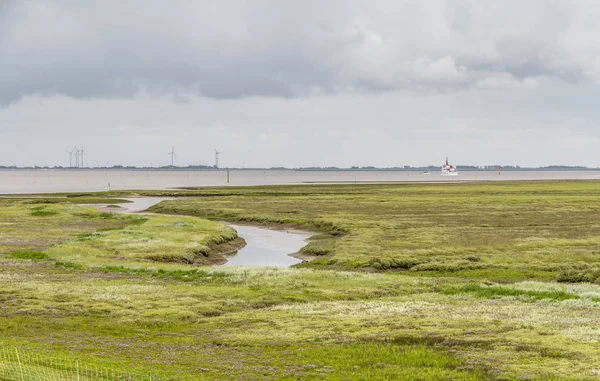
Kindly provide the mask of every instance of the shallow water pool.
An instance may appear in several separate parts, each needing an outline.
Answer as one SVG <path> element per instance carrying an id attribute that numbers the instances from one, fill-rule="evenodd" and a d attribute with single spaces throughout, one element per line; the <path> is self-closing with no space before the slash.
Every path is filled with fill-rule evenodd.
<path id="1" fill-rule="evenodd" d="M 239 236 L 243 238 L 247 244 L 244 248 L 240 249 L 237 254 L 228 257 L 228 262 L 223 266 L 267 266 L 288 267 L 303 261 L 288 254 L 298 253 L 300 249 L 307 244 L 307 239 L 311 237 L 311 233 L 292 230 L 275 230 L 262 227 L 228 224 L 237 231 Z"/>

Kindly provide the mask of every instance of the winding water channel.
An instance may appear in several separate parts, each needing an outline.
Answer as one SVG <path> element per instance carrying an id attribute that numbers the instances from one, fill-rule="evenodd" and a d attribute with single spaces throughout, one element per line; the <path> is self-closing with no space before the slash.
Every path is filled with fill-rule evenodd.
<path id="1" fill-rule="evenodd" d="M 239 236 L 246 241 L 246 245 L 235 254 L 227 257 L 227 261 L 223 266 L 244 266 L 265 267 L 269 266 L 284 267 L 288 267 L 303 261 L 290 255 L 298 253 L 301 248 L 306 245 L 307 241 L 312 235 L 311 233 L 294 230 L 277 230 L 249 225 L 240 225 L 226 223 L 231 227 L 237 231 Z M 138 198 L 126 198 L 130 203 L 120 204 L 121 208 L 114 210 L 123 213 L 139 213 L 162 201 L 169 200 L 168 198 L 150 197 L 142 197 Z"/>
<path id="2" fill-rule="evenodd" d="M 223 266 L 267 266 L 288 267 L 303 261 L 288 254 L 297 253 L 302 247 L 306 245 L 306 240 L 311 237 L 311 233 L 296 231 L 286 231 L 276 230 L 253 226 L 227 224 L 237 231 L 239 236 L 243 238 L 246 242 L 246 246 L 239 250 L 238 253 L 228 258 L 228 262 Z"/>

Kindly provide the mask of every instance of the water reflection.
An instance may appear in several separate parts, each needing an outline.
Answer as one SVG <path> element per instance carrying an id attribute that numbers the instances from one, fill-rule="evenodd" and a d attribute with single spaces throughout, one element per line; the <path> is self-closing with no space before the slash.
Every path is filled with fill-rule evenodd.
<path id="1" fill-rule="evenodd" d="M 124 198 L 131 202 L 118 205 L 121 207 L 119 212 L 128 213 L 137 213 L 142 212 L 151 207 L 161 202 L 166 200 L 170 200 L 169 198 L 153 197 L 141 197 L 137 198 Z"/>
<path id="2" fill-rule="evenodd" d="M 260 227 L 241 225 L 232 225 L 230 224 L 246 242 L 246 246 L 238 251 L 234 256 L 229 257 L 225 266 L 267 266 L 288 267 L 303 261 L 288 255 L 297 252 L 306 244 L 306 240 L 312 235 L 306 232 L 274 230 Z"/>

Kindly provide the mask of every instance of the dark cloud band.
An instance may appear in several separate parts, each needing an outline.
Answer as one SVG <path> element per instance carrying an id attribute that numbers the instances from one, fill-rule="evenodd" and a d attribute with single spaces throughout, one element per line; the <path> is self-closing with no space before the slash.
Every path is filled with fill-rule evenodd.
<path id="1" fill-rule="evenodd" d="M 263 1 L 203 1 L 177 0 L 169 2 L 136 0 L 91 2 L 39 0 L 5 1 L 0 8 L 0 104 L 8 104 L 28 95 L 65 95 L 76 98 L 99 97 L 103 98 L 130 97 L 141 91 L 152 94 L 194 94 L 218 99 L 254 96 L 290 97 L 352 90 L 375 92 L 401 89 L 442 91 L 466 88 L 533 87 L 542 77 L 554 77 L 569 81 L 595 81 L 600 79 L 600 50 L 594 40 L 599 28 L 593 21 L 600 15 L 600 3 L 534 0 L 485 3 L 462 0 L 431 0 L 426 3 L 410 1 Z"/>

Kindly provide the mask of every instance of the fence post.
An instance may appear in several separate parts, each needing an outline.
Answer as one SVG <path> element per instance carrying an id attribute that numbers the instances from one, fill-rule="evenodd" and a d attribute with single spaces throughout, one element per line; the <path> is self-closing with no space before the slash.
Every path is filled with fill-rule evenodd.
<path id="1" fill-rule="evenodd" d="M 19 365 L 21 380 L 24 381 L 25 381 L 24 376 L 22 365 L 20 360 L 19 351 L 18 353 L 18 348 L 15 347 L 16 357 L 17 357 L 17 361 Z"/>

